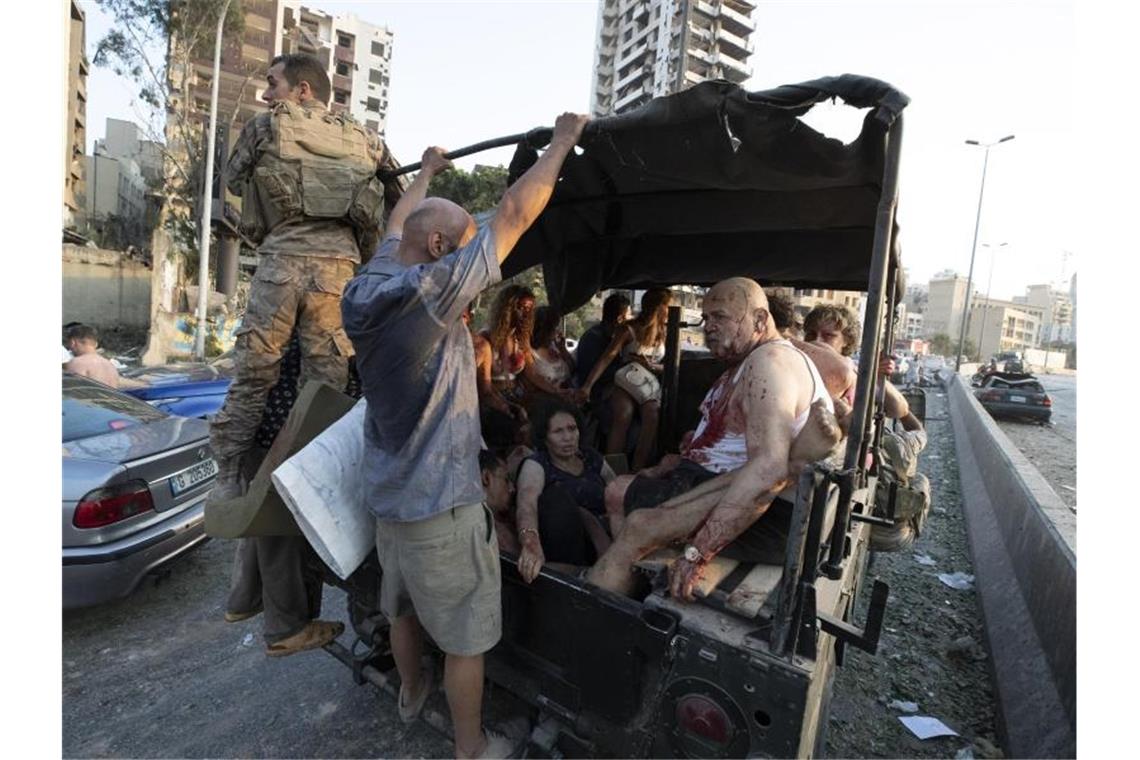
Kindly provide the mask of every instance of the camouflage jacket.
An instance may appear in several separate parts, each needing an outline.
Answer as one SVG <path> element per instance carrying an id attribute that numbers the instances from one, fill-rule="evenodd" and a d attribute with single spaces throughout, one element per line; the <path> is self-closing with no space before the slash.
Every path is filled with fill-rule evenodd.
<path id="1" fill-rule="evenodd" d="M 302 218 L 284 222 L 268 232 L 258 248 L 260 254 L 300 255 L 347 259 L 357 263 L 361 262 L 361 254 L 353 228 L 346 220 Z M 226 164 L 224 180 L 230 192 L 241 197 L 247 181 L 251 178 L 263 152 L 267 149 L 273 139 L 270 111 L 259 114 L 245 124 Z M 378 168 L 394 169 L 399 165 L 391 155 L 383 141 L 370 135 L 370 150 Z M 394 180 L 384 184 L 386 208 L 393 208 L 406 186 L 406 182 Z M 307 109 L 326 110 L 325 105 L 318 100 L 308 100 L 301 105 Z M 370 257 L 372 251 L 364 251 L 365 258 Z"/>

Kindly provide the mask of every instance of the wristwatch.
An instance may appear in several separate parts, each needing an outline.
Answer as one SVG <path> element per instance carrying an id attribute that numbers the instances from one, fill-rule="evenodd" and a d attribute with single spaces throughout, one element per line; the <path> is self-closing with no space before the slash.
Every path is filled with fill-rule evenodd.
<path id="1" fill-rule="evenodd" d="M 701 552 L 693 545 L 689 544 L 684 550 L 683 555 L 684 559 L 692 563 L 700 563 L 705 561 L 705 559 Z"/>

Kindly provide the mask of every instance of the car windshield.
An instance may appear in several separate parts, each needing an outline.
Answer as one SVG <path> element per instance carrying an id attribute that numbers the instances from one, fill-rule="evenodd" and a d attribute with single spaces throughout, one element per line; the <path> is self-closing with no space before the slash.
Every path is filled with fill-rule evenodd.
<path id="1" fill-rule="evenodd" d="M 139 400 L 109 388 L 64 377 L 62 405 L 62 442 L 67 442 L 129 428 L 166 418 L 165 413 Z"/>

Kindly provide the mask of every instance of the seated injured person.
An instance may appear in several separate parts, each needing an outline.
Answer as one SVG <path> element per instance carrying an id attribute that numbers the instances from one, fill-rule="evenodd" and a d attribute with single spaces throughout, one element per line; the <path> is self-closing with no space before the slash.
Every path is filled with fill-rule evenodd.
<path id="1" fill-rule="evenodd" d="M 799 471 L 806 463 L 826 457 L 841 439 L 831 397 L 813 361 L 779 334 L 767 307 L 767 299 L 759 284 L 749 278 L 732 278 L 718 283 L 706 294 L 702 307 L 706 344 L 712 354 L 730 365 L 709 391 L 701 405 L 701 420 L 693 436 L 682 444 L 681 456 L 633 477 L 619 476 L 607 489 L 607 504 L 619 501 L 627 516 L 612 545 L 587 574 L 587 580 L 601 587 L 628 595 L 635 589 L 634 563 L 658 548 L 677 542 L 685 544 L 684 554 L 670 567 L 670 590 L 674 597 L 688 600 L 705 567 L 718 554 L 741 561 L 782 563 L 792 506 L 775 498 L 794 485 Z"/>
<path id="2" fill-rule="evenodd" d="M 590 566 L 609 546 L 610 540 L 602 524 L 605 487 L 617 477 L 598 451 L 580 446 L 581 417 L 576 408 L 564 402 L 553 400 L 539 409 L 533 423 L 534 452 L 524 460 L 518 474 L 516 519 L 519 550 L 518 570 L 526 582 L 531 583 L 546 563 L 577 568 Z"/>

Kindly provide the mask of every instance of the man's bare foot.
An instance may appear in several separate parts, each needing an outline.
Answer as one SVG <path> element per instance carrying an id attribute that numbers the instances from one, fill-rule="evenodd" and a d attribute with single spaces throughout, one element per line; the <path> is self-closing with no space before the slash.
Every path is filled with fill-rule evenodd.
<path id="1" fill-rule="evenodd" d="M 843 437 L 848 436 L 853 409 L 844 399 L 838 399 L 833 402 L 834 406 L 834 414 Z"/>
<path id="2" fill-rule="evenodd" d="M 808 418 L 803 428 L 793 441 L 789 454 L 789 469 L 796 474 L 807 464 L 827 457 L 844 436 L 835 414 L 827 409 L 826 403 L 822 400 L 817 400 L 811 406 Z"/>

